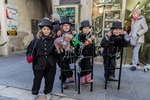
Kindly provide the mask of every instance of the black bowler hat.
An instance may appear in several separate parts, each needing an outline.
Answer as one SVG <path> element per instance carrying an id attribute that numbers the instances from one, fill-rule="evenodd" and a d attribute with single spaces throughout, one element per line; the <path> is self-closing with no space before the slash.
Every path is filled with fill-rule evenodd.
<path id="1" fill-rule="evenodd" d="M 90 27 L 91 28 L 90 24 L 88 20 L 85 20 L 81 22 L 81 27 L 78 29 L 82 30 L 82 28 L 86 27 Z"/>
<path id="2" fill-rule="evenodd" d="M 54 25 L 53 28 L 52 32 L 53 31 L 55 33 L 56 33 L 60 30 L 61 30 L 60 26 L 58 25 Z"/>
<path id="3" fill-rule="evenodd" d="M 113 29 L 122 29 L 122 23 L 120 22 L 113 22 L 112 25 L 111 29 L 110 27 L 111 31 Z"/>
<path id="4" fill-rule="evenodd" d="M 59 25 L 66 24 L 68 24 L 73 25 L 69 22 L 69 18 L 65 17 L 63 17 L 62 16 L 61 21 Z"/>
<path id="5" fill-rule="evenodd" d="M 45 26 L 49 27 L 52 31 L 53 28 L 52 23 L 50 20 L 46 19 L 42 19 L 39 24 L 39 27 L 42 28 Z"/>

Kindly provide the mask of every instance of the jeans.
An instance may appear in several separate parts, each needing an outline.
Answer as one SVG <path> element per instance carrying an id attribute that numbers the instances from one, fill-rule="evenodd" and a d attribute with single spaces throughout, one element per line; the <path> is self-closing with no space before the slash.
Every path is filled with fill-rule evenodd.
<path id="1" fill-rule="evenodd" d="M 132 66 L 136 67 L 138 62 L 139 62 L 139 51 L 142 44 L 138 44 L 140 43 L 136 44 L 137 45 L 133 46 L 132 57 Z"/>

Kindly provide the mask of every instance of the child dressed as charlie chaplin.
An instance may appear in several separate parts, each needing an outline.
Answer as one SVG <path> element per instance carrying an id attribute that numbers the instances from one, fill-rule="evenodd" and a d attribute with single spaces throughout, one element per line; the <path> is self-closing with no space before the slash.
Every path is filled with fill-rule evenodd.
<path id="1" fill-rule="evenodd" d="M 105 36 L 102 40 L 100 45 L 104 48 L 103 51 L 103 57 L 104 71 L 104 73 L 105 71 L 104 76 L 106 79 L 106 75 L 109 80 L 114 80 L 115 78 L 115 70 L 116 64 L 117 66 L 116 62 L 116 58 L 117 60 L 121 55 L 120 56 L 121 52 L 121 47 L 123 46 L 127 46 L 129 43 L 128 35 L 127 32 L 123 31 L 122 30 L 122 23 L 120 22 L 113 22 L 112 27 L 111 27 L 109 32 L 105 34 Z M 111 69 L 107 70 L 107 76 L 106 73 L 106 67 L 109 68 L 114 68 L 114 69 Z M 108 59 L 108 55 L 109 53 L 109 57 Z"/>
<path id="2" fill-rule="evenodd" d="M 50 21 L 47 19 L 42 19 L 39 25 L 39 27 L 42 29 L 37 33 L 37 37 L 33 39 L 27 48 L 27 54 L 26 52 L 27 58 L 27 62 L 29 63 L 33 62 L 32 65 L 33 67 L 34 77 L 32 89 L 33 100 L 34 100 L 38 97 L 39 91 L 41 84 L 42 79 L 43 77 L 45 78 L 45 82 L 44 93 L 47 99 L 47 100 L 51 100 L 51 96 L 50 94 L 52 91 L 54 81 L 56 70 L 55 52 L 55 48 L 54 44 L 55 36 L 51 31 L 53 29 L 51 21 Z"/>
<path id="3" fill-rule="evenodd" d="M 82 59 L 80 63 L 81 71 L 80 76 L 80 80 L 81 84 L 85 83 L 89 83 L 93 82 L 93 81 L 90 76 L 91 71 L 85 71 L 83 70 L 88 70 L 92 68 L 92 65 L 90 59 L 92 58 L 86 58 L 86 56 L 94 56 L 95 52 L 95 48 L 93 42 L 91 42 L 95 39 L 95 35 L 92 35 L 90 32 L 91 27 L 88 20 L 85 20 L 81 22 L 81 27 L 79 28 L 81 32 L 79 35 L 79 41 L 84 44 L 82 45 L 85 47 L 81 47 L 79 48 L 83 48 L 81 54 L 79 55 L 83 55 L 85 58 Z M 82 78 L 84 77 L 85 78 L 85 82 L 83 82 Z"/>

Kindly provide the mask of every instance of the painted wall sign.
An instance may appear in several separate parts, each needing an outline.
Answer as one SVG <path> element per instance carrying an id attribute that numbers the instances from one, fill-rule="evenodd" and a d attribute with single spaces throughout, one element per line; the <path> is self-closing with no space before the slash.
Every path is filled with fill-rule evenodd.
<path id="1" fill-rule="evenodd" d="M 8 8 L 6 10 L 6 17 L 9 19 L 18 20 L 18 15 L 16 11 L 16 10 Z"/>
<path id="2" fill-rule="evenodd" d="M 7 35 L 11 35 L 12 36 L 17 35 L 18 23 L 18 17 L 17 6 L 13 4 L 9 4 L 11 3 L 7 4 L 6 13 L 6 19 L 7 31 Z"/>

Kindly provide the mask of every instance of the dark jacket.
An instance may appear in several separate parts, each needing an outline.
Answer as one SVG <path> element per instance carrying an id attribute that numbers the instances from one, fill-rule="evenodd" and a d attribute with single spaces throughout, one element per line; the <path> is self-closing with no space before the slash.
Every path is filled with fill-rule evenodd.
<path id="1" fill-rule="evenodd" d="M 27 48 L 27 54 L 26 52 L 27 57 L 30 56 L 31 56 L 32 51 L 35 44 L 35 41 L 37 41 L 33 55 L 34 58 L 33 63 L 33 69 L 36 70 L 44 70 L 46 66 L 47 61 L 52 65 L 49 67 L 56 67 L 55 54 L 55 48 L 54 43 L 55 37 L 51 36 L 52 37 L 44 36 L 44 35 L 39 38 L 41 39 L 34 38 L 36 39 L 33 39 Z"/>
<path id="2" fill-rule="evenodd" d="M 56 34 L 58 30 L 60 30 L 59 24 L 61 23 L 58 21 L 56 21 L 52 23 L 53 28 L 52 32 L 54 32 Z"/>
<path id="3" fill-rule="evenodd" d="M 94 56 L 95 54 L 95 47 L 93 43 L 90 44 L 85 46 L 84 47 L 82 51 L 82 55 L 85 56 Z M 89 39 L 91 36 L 90 32 L 89 34 L 81 33 L 79 35 L 79 41 L 85 44 L 85 41 Z M 80 55 L 80 54 L 79 53 L 79 55 Z"/>
<path id="4" fill-rule="evenodd" d="M 117 54 L 115 53 L 121 52 L 121 48 L 129 45 L 129 41 L 126 40 L 124 36 L 125 35 L 114 36 L 116 35 L 111 35 L 110 37 L 106 36 L 103 38 L 100 44 L 102 48 L 103 47 L 104 48 L 103 51 L 103 57 L 106 57 L 107 56 L 107 52 L 108 53 L 112 55 Z M 108 50 L 109 48 L 109 52 L 106 51 L 108 51 Z"/>

